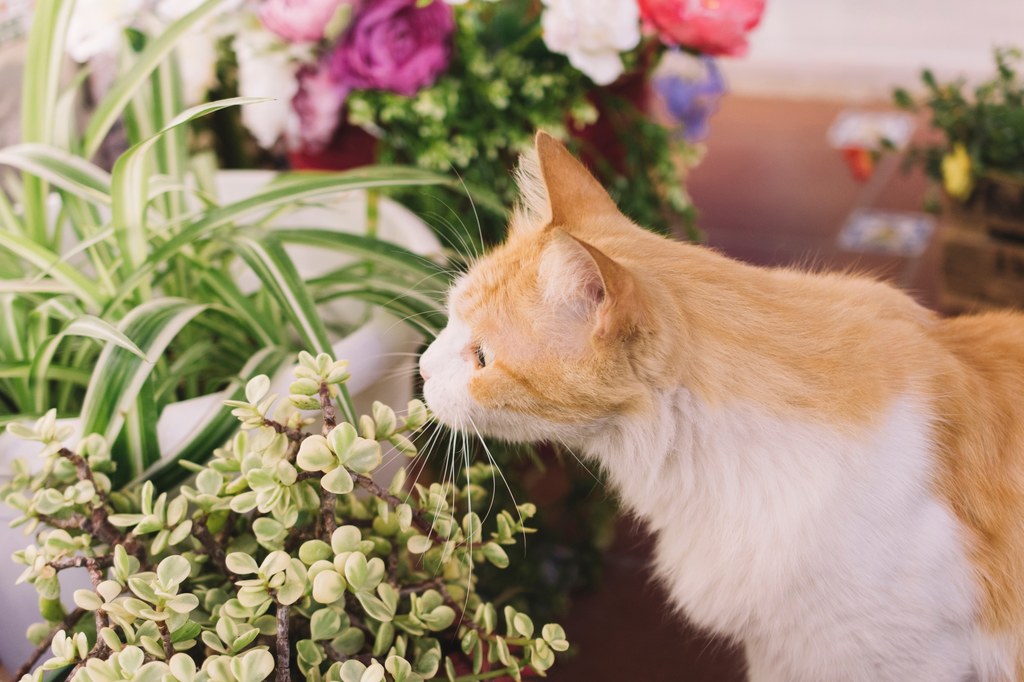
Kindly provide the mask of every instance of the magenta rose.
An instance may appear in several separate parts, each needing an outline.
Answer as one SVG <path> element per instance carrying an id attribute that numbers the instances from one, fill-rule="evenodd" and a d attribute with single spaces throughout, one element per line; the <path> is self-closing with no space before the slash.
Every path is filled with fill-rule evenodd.
<path id="1" fill-rule="evenodd" d="M 339 123 L 347 89 L 336 81 L 329 70 L 324 67 L 305 66 L 297 73 L 298 91 L 292 100 L 292 106 L 295 116 L 289 126 L 288 135 L 289 148 L 302 149 L 315 152 L 324 149 L 331 140 Z"/>
<path id="2" fill-rule="evenodd" d="M 448 66 L 451 46 L 451 37 L 455 27 L 452 8 L 445 2 L 436 0 L 425 6 L 418 6 L 417 0 L 374 0 L 367 3 L 354 19 L 340 44 L 330 58 L 332 72 L 338 81 L 353 89 L 381 89 L 408 96 L 433 83 Z"/>
<path id="3" fill-rule="evenodd" d="M 655 30 L 663 42 L 694 49 L 705 54 L 738 56 L 744 54 L 747 48 L 747 34 L 759 24 L 765 5 L 765 0 L 638 0 L 641 18 L 646 28 Z"/>
<path id="4" fill-rule="evenodd" d="M 339 16 L 339 12 L 351 12 L 358 0 L 263 0 L 259 10 L 259 16 L 264 26 L 270 31 L 291 42 L 313 42 L 324 38 L 327 27 Z"/>

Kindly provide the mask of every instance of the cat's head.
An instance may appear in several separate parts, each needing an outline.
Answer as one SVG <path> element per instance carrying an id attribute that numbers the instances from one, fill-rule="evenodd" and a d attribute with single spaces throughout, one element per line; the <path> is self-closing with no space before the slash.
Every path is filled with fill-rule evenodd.
<path id="1" fill-rule="evenodd" d="M 476 262 L 453 286 L 449 295 L 449 323 L 423 355 L 420 364 L 426 401 L 439 419 L 452 428 L 518 441 L 551 439 L 576 440 L 594 433 L 604 421 L 634 407 L 648 392 L 637 361 L 653 332 L 652 295 L 630 251 L 659 238 L 631 223 L 588 171 L 557 141 L 542 132 L 536 138 L 536 155 L 526 157 L 518 170 L 522 202 L 514 212 L 507 241 Z"/>

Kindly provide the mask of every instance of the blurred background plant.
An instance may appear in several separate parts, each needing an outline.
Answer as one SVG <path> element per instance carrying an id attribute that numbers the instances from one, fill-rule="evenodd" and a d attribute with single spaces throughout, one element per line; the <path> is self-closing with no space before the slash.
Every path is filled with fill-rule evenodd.
<path id="1" fill-rule="evenodd" d="M 894 101 L 898 107 L 914 112 L 925 111 L 930 115 L 932 127 L 941 135 L 940 140 L 913 148 L 907 156 L 907 163 L 922 165 L 927 175 L 944 189 L 955 202 L 968 204 L 984 195 L 993 181 L 1024 184 L 1024 84 L 1020 72 L 1024 57 L 1020 48 L 999 48 L 994 51 L 995 73 L 991 78 L 977 85 L 968 93 L 965 79 L 939 83 L 930 70 L 922 71 L 921 79 L 926 91 L 917 98 L 904 88 L 894 91 Z"/>

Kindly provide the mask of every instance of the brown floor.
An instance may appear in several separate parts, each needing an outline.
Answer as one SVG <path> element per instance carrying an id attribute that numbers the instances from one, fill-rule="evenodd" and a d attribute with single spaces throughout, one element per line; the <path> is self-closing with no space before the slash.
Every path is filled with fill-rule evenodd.
<path id="1" fill-rule="evenodd" d="M 843 105 L 829 102 L 771 100 L 728 97 L 713 121 L 707 156 L 688 182 L 708 244 L 734 257 L 760 265 L 809 265 L 815 267 L 869 269 L 913 292 L 924 304 L 935 304 L 934 247 L 917 260 L 846 253 L 836 247 L 836 236 L 849 212 L 857 206 L 905 211 L 920 211 L 925 184 L 920 174 L 903 175 L 895 158 L 878 166 L 879 182 L 867 187 L 853 180 L 838 151 L 827 147 L 825 132 Z M 651 538 L 629 521 L 622 520 L 615 548 L 606 561 L 606 577 L 597 593 L 578 596 L 564 624 L 578 654 L 556 666 L 549 677 L 556 682 L 612 682 L 642 680 L 649 682 L 739 682 L 744 680 L 742 654 L 727 643 L 688 628 L 666 608 L 664 594 L 649 579 Z"/>

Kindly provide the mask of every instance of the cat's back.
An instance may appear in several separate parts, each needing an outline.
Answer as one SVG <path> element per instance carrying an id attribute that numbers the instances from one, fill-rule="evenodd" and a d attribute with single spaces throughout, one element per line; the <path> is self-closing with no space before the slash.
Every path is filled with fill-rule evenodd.
<path id="1" fill-rule="evenodd" d="M 943 319 L 934 329 L 934 336 L 953 360 L 937 377 L 935 388 L 940 468 L 937 485 L 963 524 L 971 531 L 971 558 L 980 578 L 982 593 L 981 617 L 983 627 L 995 637 L 1009 639 L 1018 678 L 1024 680 L 1024 313 L 997 312 Z"/>

